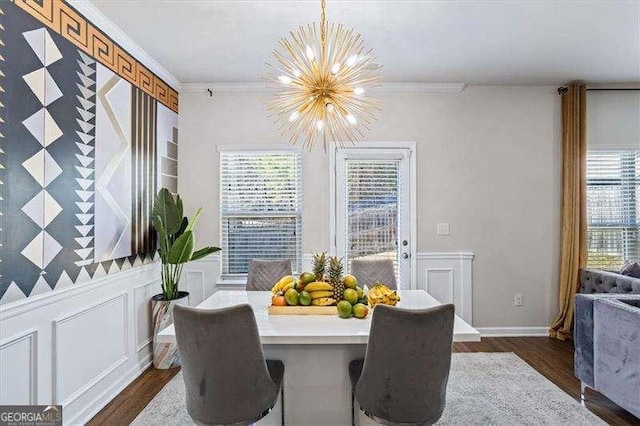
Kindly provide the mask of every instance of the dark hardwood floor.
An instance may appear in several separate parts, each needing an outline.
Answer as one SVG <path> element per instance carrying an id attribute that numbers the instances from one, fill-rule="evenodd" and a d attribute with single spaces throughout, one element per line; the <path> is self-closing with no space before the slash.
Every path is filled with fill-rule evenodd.
<path id="1" fill-rule="evenodd" d="M 578 401 L 580 397 L 580 384 L 573 374 L 573 342 L 563 342 L 543 337 L 515 337 L 513 338 L 485 338 L 480 342 L 454 344 L 454 352 L 513 352 Z M 150 368 L 133 382 L 90 421 L 88 425 L 128 425 L 179 370 L 178 368 L 170 370 L 158 370 Z M 611 425 L 640 425 L 640 420 L 619 407 L 597 392 L 588 391 L 586 407 Z"/>

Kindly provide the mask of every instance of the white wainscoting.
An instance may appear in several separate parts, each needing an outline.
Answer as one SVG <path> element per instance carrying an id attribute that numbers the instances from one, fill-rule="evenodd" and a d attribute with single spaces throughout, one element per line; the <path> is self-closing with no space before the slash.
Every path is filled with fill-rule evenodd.
<path id="1" fill-rule="evenodd" d="M 151 263 L 74 286 L 0 306 L 0 405 L 13 404 L 63 404 L 64 424 L 82 424 L 89 420 L 125 387 L 151 364 L 151 318 L 150 297 L 160 292 L 160 267 L 158 263 Z M 190 305 L 196 305 L 214 292 L 219 269 L 219 258 L 214 255 L 184 266 L 181 289 L 190 292 Z"/>
<path id="2" fill-rule="evenodd" d="M 424 289 L 441 303 L 453 303 L 456 307 L 456 314 L 472 325 L 473 278 L 472 271 L 472 265 L 474 254 L 470 252 L 419 252 L 417 256 L 417 281 L 413 286 L 418 289 Z"/>

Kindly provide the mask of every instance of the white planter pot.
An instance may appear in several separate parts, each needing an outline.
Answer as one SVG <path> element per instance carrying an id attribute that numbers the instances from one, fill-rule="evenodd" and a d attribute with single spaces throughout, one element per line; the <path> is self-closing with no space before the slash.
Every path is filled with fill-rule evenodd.
<path id="1" fill-rule="evenodd" d="M 180 291 L 178 299 L 168 300 L 164 300 L 163 295 L 159 294 L 152 297 L 151 301 L 152 307 L 153 341 L 153 366 L 158 369 L 169 369 L 180 365 L 178 353 L 178 348 L 176 343 L 158 343 L 156 338 L 158 333 L 173 323 L 173 307 L 177 304 L 188 306 L 189 302 L 189 293 Z"/>

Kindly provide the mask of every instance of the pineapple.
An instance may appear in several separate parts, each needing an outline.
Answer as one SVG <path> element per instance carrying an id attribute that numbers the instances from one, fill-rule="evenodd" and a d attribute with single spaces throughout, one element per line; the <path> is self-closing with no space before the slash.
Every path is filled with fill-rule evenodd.
<path id="1" fill-rule="evenodd" d="M 313 261 L 313 272 L 315 275 L 315 281 L 324 281 L 324 277 L 327 260 L 325 251 L 321 253 L 314 254 Z"/>
<path id="2" fill-rule="evenodd" d="M 329 266 L 328 271 L 330 284 L 332 284 L 334 293 L 334 299 L 338 301 L 342 300 L 345 288 L 344 282 L 342 280 L 343 268 L 342 261 L 336 257 L 331 257 L 329 260 Z"/>

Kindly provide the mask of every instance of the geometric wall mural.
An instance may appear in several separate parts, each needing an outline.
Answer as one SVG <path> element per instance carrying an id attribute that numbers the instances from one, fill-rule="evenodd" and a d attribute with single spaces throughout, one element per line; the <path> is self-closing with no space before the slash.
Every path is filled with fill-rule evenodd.
<path id="1" fill-rule="evenodd" d="M 155 257 L 156 242 L 150 219 L 153 198 L 160 184 L 167 182 L 174 193 L 177 186 L 177 113 L 161 103 L 153 96 L 88 53 L 14 3 L 1 3 L 0 11 L 0 305 L 92 279 L 148 262 Z"/>

